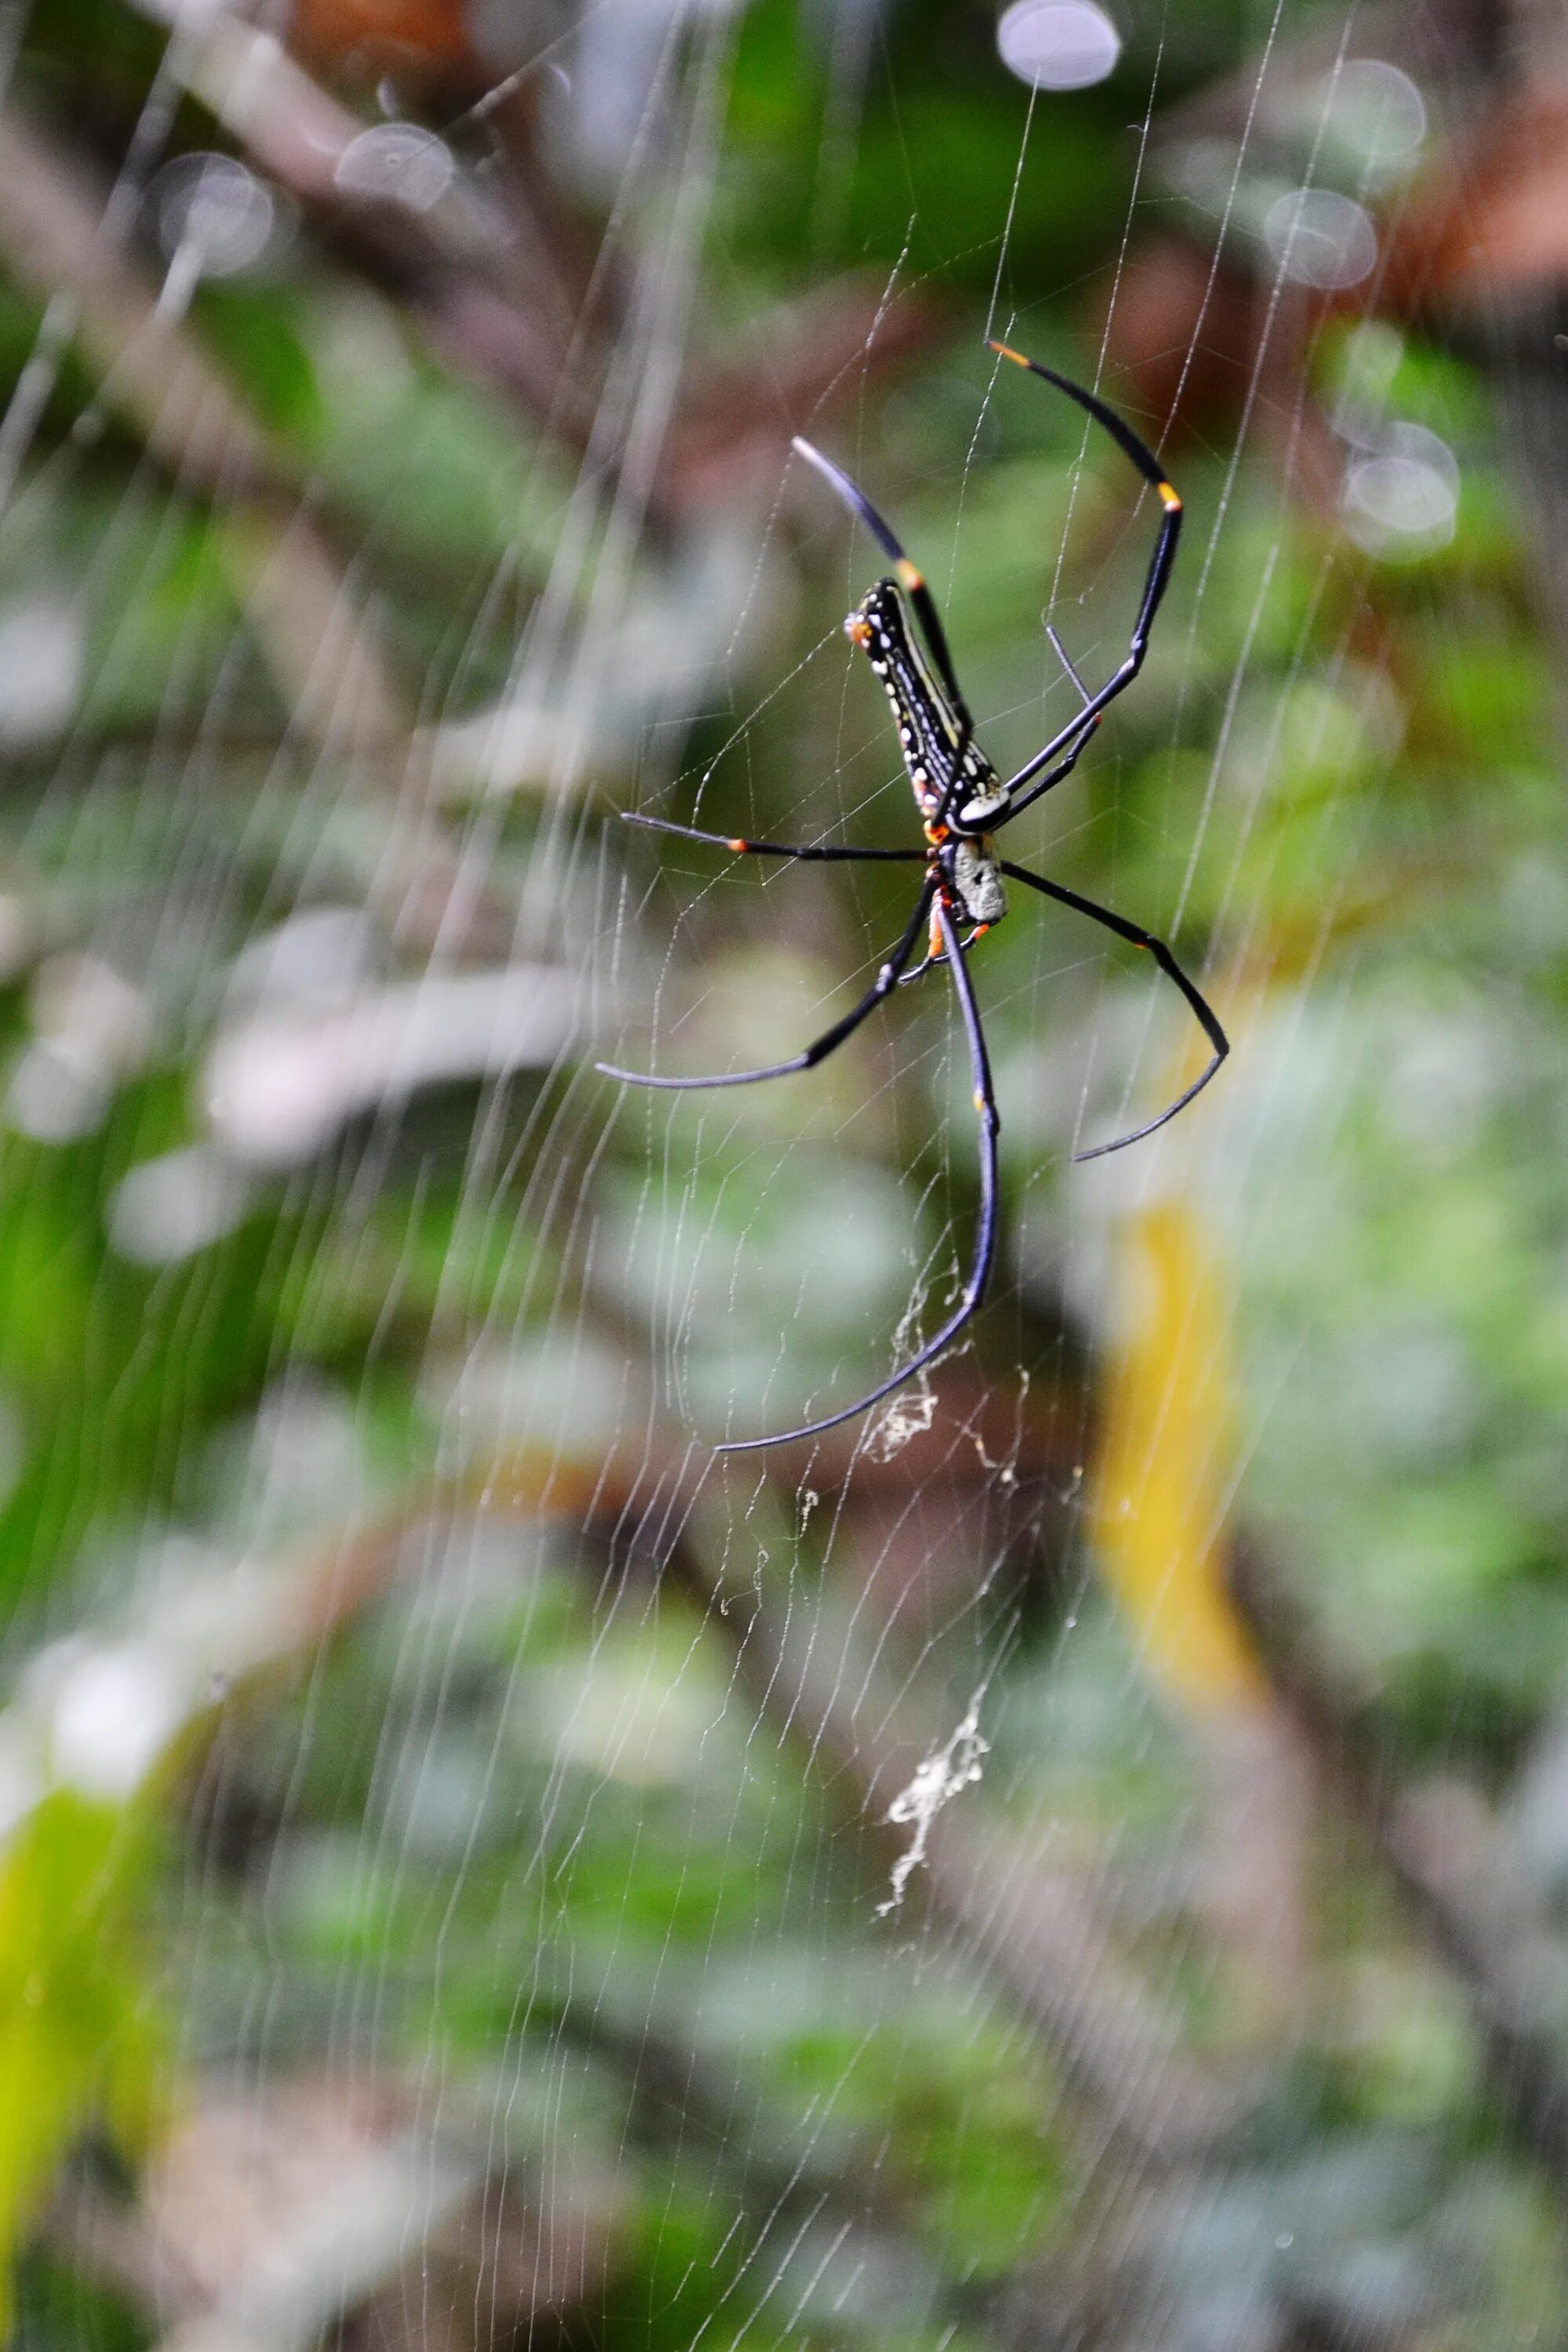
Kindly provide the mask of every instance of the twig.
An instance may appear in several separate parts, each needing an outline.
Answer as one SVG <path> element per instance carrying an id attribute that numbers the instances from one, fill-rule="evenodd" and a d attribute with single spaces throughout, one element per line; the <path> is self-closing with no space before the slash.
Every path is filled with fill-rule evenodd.
<path id="1" fill-rule="evenodd" d="M 564 363 L 569 345 L 558 330 L 559 291 L 535 264 L 539 247 L 468 183 L 456 184 L 424 211 L 346 191 L 339 167 L 364 127 L 285 51 L 273 35 L 219 10 L 194 28 L 182 24 L 173 37 L 169 61 L 182 81 L 272 179 L 309 207 L 324 230 L 377 275 L 394 283 L 436 341 L 584 449 L 596 412 L 596 393 Z M 142 14 L 166 25 L 170 12 L 152 0 L 136 0 Z"/>
<path id="2" fill-rule="evenodd" d="M 155 296 L 101 228 L 105 198 L 85 173 L 65 161 L 44 135 L 8 110 L 0 113 L 0 245 L 16 276 L 46 297 L 69 305 L 70 331 L 97 372 L 103 398 L 132 420 L 150 451 L 185 487 L 232 500 L 262 491 L 297 495 L 298 485 L 286 456 L 254 421 L 222 375 L 182 326 L 159 312 Z"/>
<path id="3" fill-rule="evenodd" d="M 509 123 L 506 183 L 495 195 L 464 177 L 419 214 L 390 197 L 345 193 L 338 167 L 363 126 L 268 33 L 225 11 L 177 30 L 169 54 L 173 70 L 265 173 L 306 208 L 320 233 L 358 268 L 393 291 L 447 362 L 518 404 L 581 459 L 596 441 L 604 383 L 618 330 L 617 274 L 603 254 L 587 278 L 563 260 L 583 239 L 561 212 L 547 175 L 524 151 L 532 116 L 521 113 Z M 875 282 L 853 273 L 832 281 L 753 337 L 757 357 L 748 365 L 700 364 L 692 369 L 674 409 L 678 421 L 647 483 L 648 512 L 658 519 L 722 507 L 749 478 L 773 489 L 791 434 L 811 425 L 824 406 L 859 394 L 868 378 L 898 367 L 928 344 L 941 316 L 933 300 L 905 296 L 892 302 Z M 167 26 L 173 12 L 163 0 L 132 0 L 142 15 Z M 595 446 L 595 459 L 613 478 L 619 455 Z"/>
<path id="4" fill-rule="evenodd" d="M 155 290 L 103 228 L 104 192 L 13 111 L 0 111 L 0 247 L 18 277 L 68 311 L 66 328 L 94 366 L 103 400 L 124 414 L 179 487 L 212 499 L 223 514 L 216 540 L 300 736 L 345 761 L 381 794 L 393 794 L 396 822 L 374 880 L 375 900 L 399 931 L 423 941 L 449 940 L 449 908 L 465 906 L 461 944 L 466 950 L 499 955 L 510 945 L 510 917 L 479 900 L 417 789 L 423 762 L 401 698 L 333 545 L 301 504 L 302 492 L 290 453 L 258 424 L 237 392 L 209 361 L 189 327 L 162 313 Z"/>

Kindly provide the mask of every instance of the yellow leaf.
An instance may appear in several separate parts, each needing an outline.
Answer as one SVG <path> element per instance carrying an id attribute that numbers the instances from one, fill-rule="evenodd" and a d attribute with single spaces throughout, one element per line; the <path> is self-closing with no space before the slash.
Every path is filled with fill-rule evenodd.
<path id="1" fill-rule="evenodd" d="M 1104 1571 L 1138 1634 L 1150 1668 L 1196 1712 L 1227 1711 L 1257 1703 L 1263 1687 L 1223 1580 L 1225 1500 L 1232 1467 L 1233 1391 L 1228 1297 L 1217 1254 L 1201 1218 L 1186 1201 L 1166 1199 L 1137 1213 L 1125 1226 L 1123 1328 L 1110 1369 L 1104 1428 L 1091 1497 L 1091 1519 Z"/>

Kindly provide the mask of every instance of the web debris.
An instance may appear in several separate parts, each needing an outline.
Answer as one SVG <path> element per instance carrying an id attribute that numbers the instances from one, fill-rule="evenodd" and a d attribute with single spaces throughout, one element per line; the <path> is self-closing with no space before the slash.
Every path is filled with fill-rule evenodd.
<path id="1" fill-rule="evenodd" d="M 990 1743 L 978 1731 L 979 1713 L 987 1687 L 983 1684 L 972 1698 L 968 1710 L 946 1743 L 922 1761 L 908 1784 L 890 1803 L 884 1820 L 890 1824 L 914 1823 L 914 1835 L 892 1868 L 889 1895 L 877 1906 L 876 1916 L 885 1916 L 900 1907 L 910 1877 L 925 1857 L 931 1825 L 942 1810 L 966 1787 L 982 1780 L 982 1760 L 990 1751 Z"/>
<path id="2" fill-rule="evenodd" d="M 884 1414 L 876 1422 L 866 1448 L 874 1460 L 885 1464 L 894 1459 L 912 1439 L 929 1431 L 934 1423 L 936 1394 L 924 1370 L 917 1385 L 897 1393 Z"/>
<path id="3" fill-rule="evenodd" d="M 885 1411 L 871 1424 L 865 1447 L 872 1459 L 883 1464 L 891 1462 L 912 1439 L 928 1432 L 934 1423 L 937 1398 L 930 1378 L 930 1366 L 924 1366 L 916 1384 L 895 1391 Z M 895 1361 L 919 1344 L 921 1320 L 929 1287 L 923 1277 L 915 1286 L 890 1342 Z"/>

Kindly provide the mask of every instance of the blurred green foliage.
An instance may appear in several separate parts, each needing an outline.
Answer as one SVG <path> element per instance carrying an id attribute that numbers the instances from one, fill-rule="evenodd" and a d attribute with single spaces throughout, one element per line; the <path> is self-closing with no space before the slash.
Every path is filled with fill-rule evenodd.
<path id="1" fill-rule="evenodd" d="M 121 2352 L 157 2318 L 146 2295 L 77 2246 L 51 2199 L 101 2136 L 122 2220 L 165 2126 L 204 2085 L 351 2067 L 427 2094 L 534 2211 L 581 2204 L 604 2221 L 593 2288 L 535 2331 L 605 2351 L 1042 2342 L 1096 2221 L 1077 2200 L 1096 2134 L 1037 2021 L 1012 2013 L 968 1940 L 920 1908 L 884 1918 L 888 1858 L 832 1756 L 741 1678 L 744 1633 L 670 1568 L 686 1503 L 658 1486 L 669 1433 L 751 1430 L 878 1375 L 911 1297 L 938 1304 L 963 1244 L 975 1182 L 941 998 L 914 995 L 804 1090 L 617 1101 L 575 1064 L 586 1027 L 535 1063 L 443 1067 L 375 1093 L 342 1083 L 313 1147 L 242 1164 L 216 1112 L 214 1044 L 291 1020 L 300 1057 L 418 977 L 491 976 L 507 961 L 602 988 L 596 1019 L 667 1067 L 722 1066 L 789 1050 L 864 985 L 907 903 L 899 877 L 818 867 L 760 874 L 686 844 L 658 855 L 611 820 L 617 802 L 788 839 L 913 837 L 874 686 L 836 628 L 869 573 L 837 516 L 783 496 L 658 517 L 628 558 L 610 501 L 584 525 L 576 457 L 416 315 L 407 284 L 356 250 L 341 221 L 282 206 L 283 229 L 245 272 L 201 285 L 184 327 L 307 486 L 306 504 L 413 721 L 410 740 L 367 753 L 301 719 L 237 541 L 290 510 L 182 483 L 67 334 L 0 523 L 5 1074 L 0 1100 L 0 1574 L 23 1719 L 40 1659 L 112 1635 L 133 1603 L 154 1626 L 170 1559 L 223 1610 L 280 1558 L 316 1578 L 284 1665 L 188 1695 L 163 1754 L 115 1799 L 42 1752 L 14 1759 L 0 1722 L 0 2244 L 23 2257 L 21 2339 Z M 1554 674 L 1489 385 L 1475 367 L 1388 325 L 1329 325 L 1310 355 L 1316 413 L 1350 400 L 1440 436 L 1461 492 L 1451 539 L 1414 550 L 1357 546 L 1338 516 L 1293 502 L 1261 437 L 1232 466 L 1234 422 L 1174 445 L 1187 549 L 1141 687 L 1017 854 L 1180 936 L 1247 1006 L 1205 1125 L 1180 1130 L 1235 1289 L 1241 1408 L 1237 1519 L 1285 1561 L 1316 1624 L 1362 1670 L 1392 1773 L 1473 1784 L 1516 1833 L 1521 1871 L 1550 1915 L 1567 1895 L 1568 877 Z M 1005 1473 L 985 1496 L 945 1460 L 887 1490 L 834 1492 L 831 1463 L 780 1533 L 734 1487 L 731 1571 L 775 1606 L 846 1605 L 876 1657 L 846 1703 L 912 1696 L 938 1748 L 982 1687 L 984 1784 L 959 1799 L 1089 1891 L 1191 2047 L 1265 2078 L 1239 2130 L 1163 2207 L 1169 2343 L 1525 2345 L 1562 2307 L 1560 2220 L 1504 2125 L 1459 1998 L 1363 1842 L 1323 1823 L 1300 1898 L 1305 1954 L 1270 2041 L 1210 1886 L 1215 1784 L 1205 1727 L 1174 1719 L 1078 1538 L 1097 1356 L 1110 1336 L 1120 1174 L 1079 1183 L 1068 1150 L 1163 1067 L 1172 1037 L 1129 962 L 1065 914 L 1028 908 L 985 943 L 983 989 L 1004 1110 L 1005 1271 L 960 1368 L 1053 1430 L 1045 1469 L 959 1418 L 962 1472 Z M 888 11 L 862 94 L 821 10 L 757 0 L 733 33 L 700 268 L 695 344 L 844 268 L 911 280 L 948 307 L 916 361 L 818 426 L 862 471 L 939 584 L 956 654 L 997 760 L 1026 757 L 1074 706 L 1039 633 L 1051 607 L 1076 662 L 1100 676 L 1121 655 L 1146 559 L 1148 520 L 1116 450 L 1009 382 L 994 397 L 978 330 L 1092 373 L 1093 301 L 1155 206 L 1139 179 L 1152 60 L 1167 37 L 1152 8 L 1104 89 L 1027 97 L 998 66 L 988 11 L 922 1 Z M 128 152 L 164 57 L 163 36 L 121 0 L 47 0 L 26 21 L 13 102 L 107 179 Z M 386 908 L 416 804 L 472 896 L 505 917 L 484 952 Z M 581 758 L 511 787 L 455 739 L 521 704 L 531 745 L 572 709 L 559 675 L 583 662 Z M 1160 107 L 1239 68 L 1253 13 L 1215 1 L 1184 10 L 1161 66 Z M 0 292 L 0 364 L 20 402 L 45 305 L 20 268 Z M 633 174 L 621 280 L 656 278 L 670 184 Z M 137 1172 L 163 1164 L 213 1221 L 172 1240 L 136 1223 Z M 467 171 L 483 153 L 467 94 L 415 78 L 397 103 L 450 130 Z M 39 711 L 12 622 L 66 632 L 67 691 Z M 566 1500 L 506 1501 L 530 1448 L 582 1473 Z M 384 1513 L 395 1531 L 340 1616 L 340 1549 Z M 228 144 L 188 96 L 167 123 L 175 151 Z M 1010 1480 L 1033 1478 L 1023 1542 L 985 1513 Z M 152 289 L 166 264 L 144 209 L 124 266 Z M 615 1468 L 614 1439 L 656 1465 L 644 1489 Z M 567 182 L 584 238 L 610 208 Z"/>

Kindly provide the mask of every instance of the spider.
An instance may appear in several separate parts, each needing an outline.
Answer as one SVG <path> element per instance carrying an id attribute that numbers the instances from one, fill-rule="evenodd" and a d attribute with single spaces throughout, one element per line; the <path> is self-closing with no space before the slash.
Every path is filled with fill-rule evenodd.
<path id="1" fill-rule="evenodd" d="M 931 590 L 886 521 L 855 483 L 810 443 L 797 436 L 794 444 L 890 558 L 893 572 L 872 587 L 843 625 L 887 691 L 925 837 L 923 849 L 793 845 L 719 835 L 637 813 L 623 812 L 626 822 L 748 856 L 812 862 L 921 862 L 925 871 L 908 925 L 858 1003 L 787 1061 L 749 1070 L 699 1077 L 668 1077 L 597 1064 L 603 1074 L 633 1084 L 675 1091 L 749 1084 L 809 1070 L 838 1048 L 894 991 L 943 963 L 951 975 L 966 1035 L 979 1127 L 980 1203 L 973 1260 L 959 1301 L 937 1332 L 907 1361 L 854 1403 L 789 1431 L 721 1444 L 720 1454 L 770 1447 L 816 1435 L 866 1412 L 906 1383 L 942 1353 L 975 1314 L 984 1297 L 997 1249 L 997 1113 L 984 1033 L 965 956 L 1007 912 L 1004 877 L 1073 910 L 1148 953 L 1184 998 L 1213 1051 L 1202 1073 L 1159 1115 L 1116 1139 L 1073 1155 L 1083 1162 L 1125 1148 L 1163 1127 L 1207 1085 L 1229 1052 L 1227 1038 L 1214 1011 L 1162 940 L 1108 908 L 997 855 L 994 835 L 1071 773 L 1110 703 L 1137 677 L 1177 551 L 1183 503 L 1139 434 L 1092 393 L 1000 342 L 992 351 L 1060 390 L 1106 431 L 1158 494 L 1163 514 L 1127 653 L 1108 682 L 1090 693 L 1049 624 L 1047 635 L 1079 696 L 1079 711 L 1005 782 L 981 751 Z M 926 955 L 908 969 L 923 933 Z"/>

